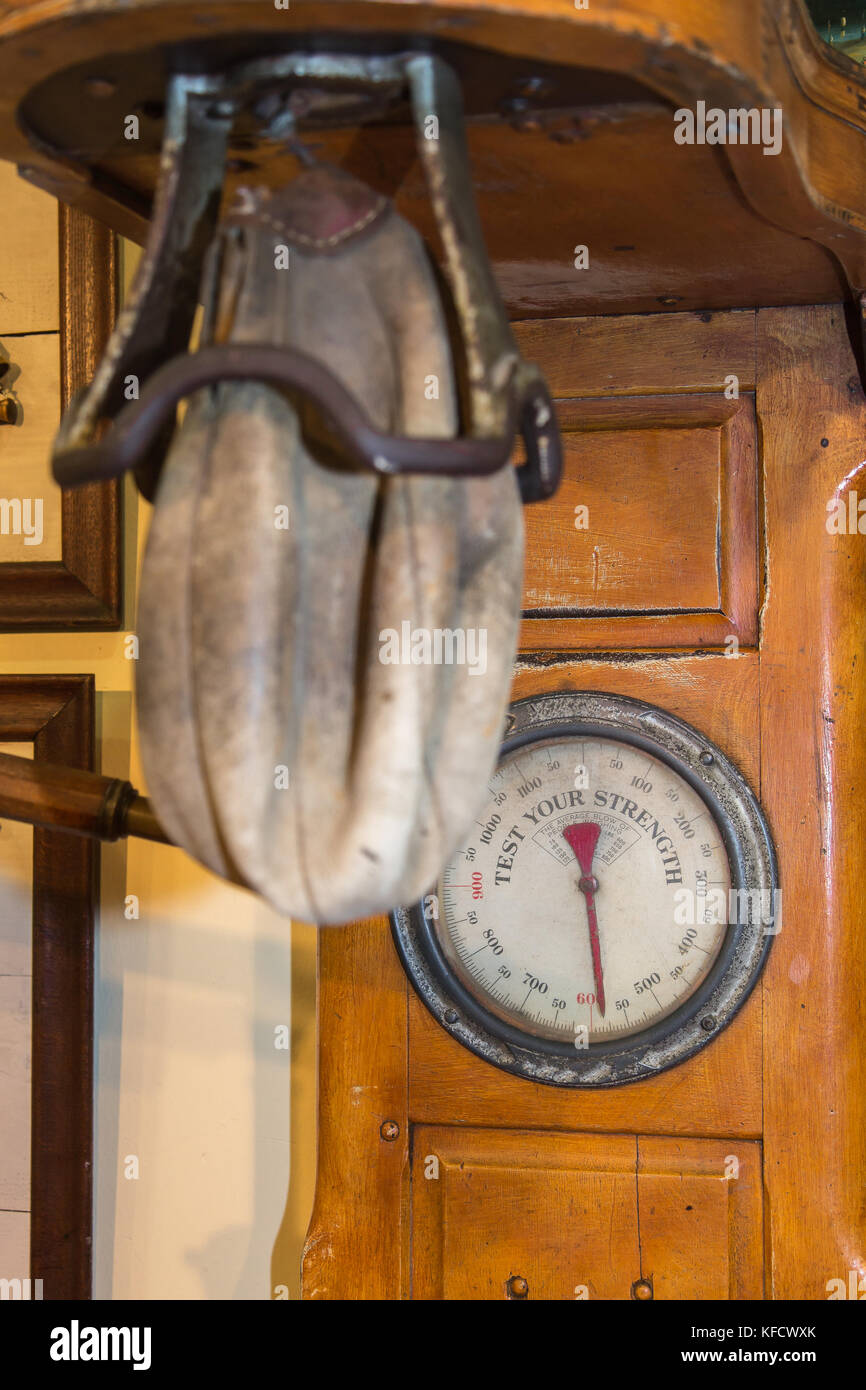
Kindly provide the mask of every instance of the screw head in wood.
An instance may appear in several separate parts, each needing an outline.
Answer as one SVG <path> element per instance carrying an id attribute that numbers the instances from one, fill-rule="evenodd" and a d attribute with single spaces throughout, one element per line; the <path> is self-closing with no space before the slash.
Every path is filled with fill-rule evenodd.
<path id="1" fill-rule="evenodd" d="M 380 1127 L 380 1137 L 387 1142 L 392 1142 L 396 1140 L 399 1134 L 399 1127 L 397 1123 L 392 1121 L 384 1121 Z"/>

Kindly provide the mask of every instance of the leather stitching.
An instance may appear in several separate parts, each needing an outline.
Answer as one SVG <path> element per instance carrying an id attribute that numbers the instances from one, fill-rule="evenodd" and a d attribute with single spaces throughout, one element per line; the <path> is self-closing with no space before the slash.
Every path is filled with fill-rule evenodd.
<path id="1" fill-rule="evenodd" d="M 374 207 L 370 209 L 354 223 L 331 236 L 326 238 L 316 238 L 310 237 L 291 226 L 263 211 L 253 215 L 253 219 L 285 235 L 290 241 L 317 249 L 336 246 L 363 230 L 383 211 L 387 204 L 383 197 Z"/>

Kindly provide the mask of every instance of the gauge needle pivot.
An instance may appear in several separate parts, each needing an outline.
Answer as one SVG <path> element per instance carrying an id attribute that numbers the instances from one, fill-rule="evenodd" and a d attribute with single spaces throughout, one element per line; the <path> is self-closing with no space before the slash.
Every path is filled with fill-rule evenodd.
<path id="1" fill-rule="evenodd" d="M 605 1016 L 605 998 L 598 923 L 594 895 L 600 885 L 592 872 L 593 860 L 601 829 L 598 824 L 591 822 L 579 822 L 566 827 L 563 831 L 563 835 L 576 857 L 581 870 L 581 877 L 578 885 L 585 898 L 597 1002 L 601 1016 Z"/>

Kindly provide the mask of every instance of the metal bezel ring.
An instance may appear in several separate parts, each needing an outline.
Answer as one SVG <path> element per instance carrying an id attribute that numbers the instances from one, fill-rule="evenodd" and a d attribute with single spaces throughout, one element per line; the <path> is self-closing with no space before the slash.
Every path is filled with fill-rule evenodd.
<path id="1" fill-rule="evenodd" d="M 445 1030 L 478 1056 L 504 1070 L 533 1081 L 564 1087 L 612 1087 L 648 1078 L 689 1059 L 715 1038 L 731 1021 L 755 986 L 780 923 L 776 916 L 769 927 L 749 901 L 748 920 L 729 923 L 720 952 L 705 980 L 679 1009 L 642 1032 L 623 1039 L 591 1044 L 582 1052 L 560 1041 L 533 1037 L 493 1015 L 467 990 L 447 961 L 421 903 L 393 911 L 391 918 L 394 943 L 410 981 L 424 1004 Z M 763 812 L 742 774 L 719 748 L 682 719 L 643 701 L 610 693 L 559 692 L 525 698 L 510 705 L 500 762 L 521 746 L 544 740 L 604 736 L 637 746 L 663 761 L 694 788 L 710 810 L 728 852 L 732 888 L 769 895 L 776 912 L 778 876 L 774 846 Z"/>

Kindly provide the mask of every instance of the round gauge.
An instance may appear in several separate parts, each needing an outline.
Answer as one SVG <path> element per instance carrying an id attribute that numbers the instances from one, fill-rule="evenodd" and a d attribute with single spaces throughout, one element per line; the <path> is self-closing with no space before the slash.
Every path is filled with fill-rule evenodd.
<path id="1" fill-rule="evenodd" d="M 779 921 L 774 851 L 759 805 L 737 769 L 715 746 L 681 719 L 641 702 L 609 694 L 567 693 L 522 700 L 511 707 L 502 756 L 471 834 L 421 903 L 393 914 L 395 942 L 417 992 L 441 1023 L 465 1045 L 500 1067 L 552 1084 L 609 1086 L 639 1079 L 682 1061 L 713 1039 L 743 1003 L 756 979 Z"/>

